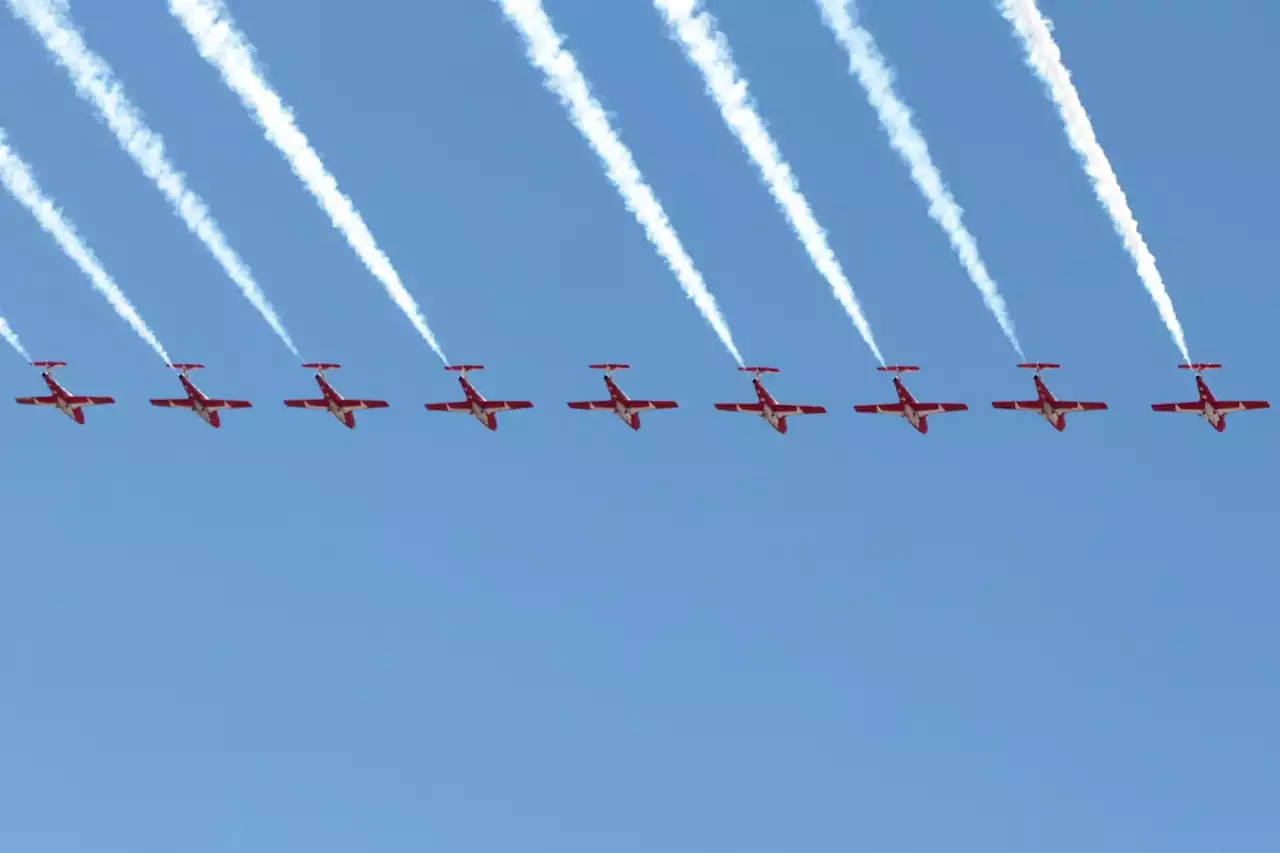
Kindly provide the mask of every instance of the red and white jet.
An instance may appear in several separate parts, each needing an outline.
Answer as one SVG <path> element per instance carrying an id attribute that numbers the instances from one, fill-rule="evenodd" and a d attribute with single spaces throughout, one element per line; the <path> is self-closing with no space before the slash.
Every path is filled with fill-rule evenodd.
<path id="1" fill-rule="evenodd" d="M 1108 410 L 1107 404 L 1102 402 L 1082 402 L 1057 400 L 1048 389 L 1040 377 L 1041 371 L 1060 368 L 1060 364 L 1046 363 L 1025 363 L 1016 365 L 1020 368 L 1036 370 L 1033 379 L 1038 395 L 1037 400 L 1023 401 L 997 401 L 992 403 L 993 408 L 1005 410 L 1032 412 L 1042 416 L 1059 432 L 1064 431 L 1066 427 L 1065 414 L 1073 412 Z"/>
<path id="2" fill-rule="evenodd" d="M 861 413 L 874 413 L 895 415 L 903 418 L 922 434 L 926 434 L 928 430 L 927 416 L 949 412 L 968 411 L 968 405 L 960 403 L 917 402 L 900 379 L 900 374 L 907 372 L 915 372 L 920 369 L 915 366 L 894 365 L 875 368 L 879 371 L 894 373 L 893 382 L 899 398 L 898 403 L 862 405 L 854 405 L 854 411 Z"/>
<path id="3" fill-rule="evenodd" d="M 1270 408 L 1268 401 L 1223 401 L 1215 398 L 1202 377 L 1203 371 L 1221 368 L 1221 364 L 1213 363 L 1178 364 L 1179 369 L 1193 370 L 1196 374 L 1195 379 L 1199 394 L 1199 401 L 1191 402 L 1152 404 L 1152 409 L 1157 412 L 1169 412 L 1190 413 L 1202 416 L 1217 432 L 1223 432 L 1226 427 L 1226 415 L 1230 413 Z"/>
<path id="4" fill-rule="evenodd" d="M 435 403 L 424 404 L 428 411 L 465 413 L 472 415 L 492 432 L 498 429 L 497 413 L 532 408 L 533 404 L 528 401 L 488 401 L 467 380 L 466 375 L 469 371 L 482 370 L 484 365 L 454 365 L 445 367 L 444 370 L 460 373 L 458 380 L 467 399 L 457 402 Z"/>
<path id="5" fill-rule="evenodd" d="M 634 430 L 639 430 L 641 426 L 639 413 L 647 411 L 674 409 L 679 405 L 672 401 L 635 400 L 628 397 L 612 378 L 612 372 L 629 369 L 628 364 L 591 364 L 588 368 L 605 371 L 604 380 L 611 399 L 600 401 L 585 401 L 569 402 L 568 407 L 576 410 L 612 412 Z"/>
<path id="6" fill-rule="evenodd" d="M 179 372 L 179 379 L 187 394 L 187 398 L 150 399 L 152 406 L 188 409 L 192 411 L 212 427 L 217 428 L 221 425 L 219 411 L 226 409 L 244 409 L 253 406 L 249 401 L 239 400 L 211 399 L 192 383 L 188 376 L 190 371 L 205 368 L 202 364 L 187 363 L 169 364 L 170 368 Z"/>
<path id="7" fill-rule="evenodd" d="M 53 379 L 51 374 L 54 369 L 67 366 L 65 362 L 55 361 L 35 361 L 31 365 L 41 368 L 42 377 L 52 393 L 48 396 L 30 397 L 17 397 L 16 402 L 23 405 L 53 406 L 78 424 L 85 424 L 85 417 L 82 410 L 83 406 L 114 404 L 114 398 L 107 396 L 78 396 L 72 395 Z"/>
<path id="8" fill-rule="evenodd" d="M 342 397 L 324 377 L 324 371 L 338 369 L 342 366 L 336 363 L 308 363 L 302 365 L 303 368 L 316 370 L 315 379 L 322 393 L 322 399 L 291 399 L 283 401 L 286 406 L 293 408 L 327 411 L 341 423 L 352 430 L 356 427 L 354 411 L 362 409 L 377 409 L 386 408 L 390 405 L 386 401 L 378 400 L 350 399 Z"/>
<path id="9" fill-rule="evenodd" d="M 752 383 L 757 395 L 758 403 L 716 403 L 715 408 L 722 411 L 745 413 L 757 415 L 771 425 L 778 433 L 785 434 L 788 428 L 787 418 L 794 415 L 825 414 L 827 410 L 822 406 L 787 404 L 778 403 L 761 383 L 760 375 L 767 373 L 780 373 L 778 369 L 770 367 L 751 366 L 737 368 L 741 372 L 754 373 Z"/>

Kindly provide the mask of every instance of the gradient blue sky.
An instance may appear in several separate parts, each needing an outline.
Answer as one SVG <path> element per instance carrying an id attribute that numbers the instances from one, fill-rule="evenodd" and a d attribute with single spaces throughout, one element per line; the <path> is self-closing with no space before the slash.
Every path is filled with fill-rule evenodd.
<path id="1" fill-rule="evenodd" d="M 452 360 L 485 363 L 481 391 L 536 401 L 491 435 L 470 419 L 425 413 L 422 402 L 455 398 L 457 387 L 160 3 L 73 3 L 89 44 L 110 62 L 268 293 L 308 359 L 340 360 L 339 391 L 391 400 L 350 433 L 327 416 L 281 406 L 315 388 L 20 23 L 0 23 L 0 123 L 177 359 L 205 362 L 204 390 L 255 401 L 214 432 L 190 415 L 146 406 L 179 385 L 15 202 L 0 199 L 1 307 L 36 358 L 64 359 L 72 391 L 118 397 L 80 428 L 49 410 L 2 409 L 4 552 L 0 612 L 0 848 L 53 853 L 339 851 L 737 851 L 1271 851 L 1279 845 L 1274 520 L 1275 414 L 1236 416 L 1222 436 L 1195 418 L 1153 415 L 1149 403 L 1192 398 L 1193 387 L 1006 23 L 987 1 L 867 0 L 862 7 L 1011 307 L 1030 357 L 1064 362 L 1050 386 L 1060 395 L 1109 400 L 1112 412 L 1073 417 L 1066 433 L 988 404 L 1032 389 L 897 159 L 812 2 L 712 2 L 773 131 L 852 280 L 888 358 L 922 365 L 917 397 L 968 401 L 972 412 L 937 419 L 926 438 L 894 419 L 854 416 L 851 404 L 889 400 L 892 392 L 647 1 L 551 0 L 547 6 L 724 308 L 746 358 L 783 369 L 769 384 L 780 400 L 828 405 L 781 438 L 757 420 L 714 412 L 713 401 L 750 399 L 750 388 L 643 237 L 494 2 L 273 2 L 231 6 L 280 90 L 418 299 Z M 1043 0 L 1071 70 L 1168 282 L 1195 356 L 1227 365 L 1211 382 L 1220 396 L 1280 397 L 1269 343 L 1278 309 L 1269 199 L 1280 192 L 1268 33 L 1280 26 L 1274 3 Z M 564 401 L 599 396 L 595 360 L 630 361 L 623 388 L 682 402 L 633 433 L 612 417 L 571 412 Z M 0 363 L 6 395 L 40 393 L 39 376 L 10 353 Z"/>

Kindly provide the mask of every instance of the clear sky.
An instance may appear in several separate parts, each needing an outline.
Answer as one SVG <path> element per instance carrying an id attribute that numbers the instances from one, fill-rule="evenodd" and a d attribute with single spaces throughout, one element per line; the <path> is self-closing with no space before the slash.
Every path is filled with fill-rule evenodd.
<path id="1" fill-rule="evenodd" d="M 0 124 L 177 360 L 206 363 L 195 379 L 209 394 L 253 399 L 215 432 L 190 414 L 147 406 L 180 386 L 17 204 L 0 198 L 0 306 L 35 357 L 71 362 L 61 377 L 74 393 L 115 395 L 80 428 L 51 410 L 0 407 L 4 536 L 0 628 L 0 848 L 44 853 L 508 851 L 900 851 L 1272 851 L 1280 844 L 1276 734 L 1275 413 L 1236 415 L 1222 436 L 1196 418 L 1152 414 L 1151 402 L 1194 399 L 1194 388 L 1007 24 L 988 1 L 866 0 L 861 6 L 1009 304 L 1029 357 L 1064 363 L 1048 382 L 1059 396 L 1109 401 L 1111 412 L 1074 416 L 1062 435 L 1034 416 L 992 411 L 990 400 L 1031 396 L 1031 382 L 953 256 L 811 1 L 723 0 L 711 3 L 770 126 L 858 293 L 887 358 L 923 366 L 909 384 L 919 398 L 968 401 L 971 412 L 934 418 L 930 435 L 850 410 L 893 394 L 648 1 L 547 0 L 550 12 L 716 294 L 747 359 L 783 369 L 769 384 L 780 401 L 828 405 L 781 437 L 754 418 L 715 412 L 712 402 L 750 400 L 750 387 L 647 242 L 493 1 L 277 0 L 231 6 L 278 88 L 426 312 L 450 359 L 488 365 L 474 380 L 487 396 L 533 399 L 535 410 L 504 415 L 496 435 L 467 418 L 424 412 L 424 401 L 457 399 L 457 387 L 160 2 L 71 4 L 90 46 L 107 59 L 271 298 L 307 359 L 339 361 L 338 390 L 392 401 L 348 432 L 326 415 L 284 408 L 315 385 L 124 153 L 24 24 L 0 20 Z M 1067 62 L 1167 281 L 1195 357 L 1226 364 L 1210 381 L 1220 397 L 1280 398 L 1269 342 L 1280 303 L 1273 276 L 1274 76 L 1266 34 L 1280 27 L 1280 7 L 1247 1 L 1043 2 Z M 646 415 L 642 431 L 564 406 L 604 390 L 589 361 L 630 361 L 621 383 L 632 395 L 677 398 L 680 410 Z M 6 396 L 42 393 L 40 376 L 5 349 L 0 376 Z"/>

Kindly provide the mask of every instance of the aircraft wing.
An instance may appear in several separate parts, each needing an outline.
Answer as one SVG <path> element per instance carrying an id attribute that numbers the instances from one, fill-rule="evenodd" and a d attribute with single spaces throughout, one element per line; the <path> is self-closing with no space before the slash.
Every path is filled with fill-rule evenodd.
<path id="1" fill-rule="evenodd" d="M 112 404 L 115 402 L 113 398 L 108 396 L 71 396 L 68 401 L 70 404 L 79 406 Z"/>
<path id="2" fill-rule="evenodd" d="M 171 399 L 151 399 L 150 402 L 153 406 L 191 409 L 194 408 L 194 403 L 190 398 Z"/>
<path id="3" fill-rule="evenodd" d="M 15 398 L 18 404 L 29 405 L 56 405 L 57 398 L 53 396 L 43 396 L 39 397 L 19 397 Z"/>
<path id="4" fill-rule="evenodd" d="M 1040 400 L 1029 400 L 1027 401 L 996 401 L 991 404 L 996 409 L 1015 411 L 1027 411 L 1040 412 L 1043 408 Z"/>
<path id="5" fill-rule="evenodd" d="M 1055 405 L 1055 410 L 1062 413 L 1107 410 L 1107 403 L 1098 402 L 1058 401 Z"/>
<path id="6" fill-rule="evenodd" d="M 325 410 L 329 407 L 327 401 L 323 399 L 288 399 L 283 402 L 287 407 L 303 409 L 318 410 Z"/>
<path id="7" fill-rule="evenodd" d="M 715 408 L 722 411 L 756 414 L 761 414 L 764 409 L 763 405 L 759 403 L 716 403 Z"/>
<path id="8" fill-rule="evenodd" d="M 1214 406 L 1219 412 L 1227 413 L 1270 408 L 1269 403 L 1265 401 L 1215 401 Z"/>
<path id="9" fill-rule="evenodd" d="M 950 412 L 967 411 L 968 407 L 967 404 L 959 403 L 921 403 L 914 406 L 916 412 L 920 415 L 927 416 Z"/>
<path id="10" fill-rule="evenodd" d="M 568 407 L 575 410 L 594 411 L 614 411 L 615 405 L 613 400 L 603 400 L 601 401 L 576 401 L 568 403 Z"/>
<path id="11" fill-rule="evenodd" d="M 499 412 L 519 410 L 532 408 L 533 404 L 528 401 L 486 401 L 482 405 L 486 412 Z"/>
<path id="12" fill-rule="evenodd" d="M 213 411 L 225 409 L 242 409 L 252 407 L 251 401 L 241 400 L 232 400 L 208 399 L 203 402 L 204 407 L 209 410 Z"/>
<path id="13" fill-rule="evenodd" d="M 809 405 L 777 404 L 772 407 L 774 412 L 779 415 L 786 416 L 813 414 L 826 414 L 826 407 Z"/>
<path id="14" fill-rule="evenodd" d="M 665 410 L 678 408 L 678 403 L 674 401 L 631 400 L 626 406 L 633 411 L 644 411 Z"/>
<path id="15" fill-rule="evenodd" d="M 1199 414 L 1203 413 L 1204 409 L 1204 403 L 1197 401 L 1194 402 L 1152 404 L 1152 409 L 1157 412 L 1173 412 Z"/>
<path id="16" fill-rule="evenodd" d="M 897 415 L 900 416 L 904 414 L 905 408 L 902 403 L 891 403 L 889 404 L 880 404 L 854 405 L 854 411 L 861 413 L 873 413 Z"/>
<path id="17" fill-rule="evenodd" d="M 390 407 L 388 401 L 376 400 L 350 399 L 345 399 L 339 404 L 344 410 L 361 409 L 378 409 Z"/>
<path id="18" fill-rule="evenodd" d="M 459 402 L 435 403 L 429 403 L 425 404 L 426 409 L 430 411 L 445 412 L 468 413 L 472 412 L 471 403 L 468 401 L 457 401 Z"/>

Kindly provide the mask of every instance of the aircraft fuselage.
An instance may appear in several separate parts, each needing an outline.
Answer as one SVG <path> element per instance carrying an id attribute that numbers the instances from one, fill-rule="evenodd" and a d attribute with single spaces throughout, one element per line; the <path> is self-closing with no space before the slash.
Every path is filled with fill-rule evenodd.
<path id="1" fill-rule="evenodd" d="M 46 371 L 41 373 L 54 399 L 54 406 L 57 410 L 78 423 L 83 423 L 83 414 L 80 410 L 80 406 L 69 402 L 70 396 Z"/>
<path id="2" fill-rule="evenodd" d="M 327 411 L 337 420 L 345 426 L 352 427 L 354 422 L 352 416 L 341 406 L 342 398 L 321 375 L 317 373 L 316 378 L 327 405 Z"/>
<path id="3" fill-rule="evenodd" d="M 1225 414 L 1218 411 L 1214 405 L 1216 399 L 1201 376 L 1197 376 L 1196 381 L 1201 401 L 1204 407 L 1201 413 L 1201 417 L 1216 430 L 1220 432 L 1225 429 Z"/>
<path id="4" fill-rule="evenodd" d="M 192 403 L 192 410 L 204 421 L 211 426 L 216 427 L 220 426 L 220 420 L 217 412 L 206 407 L 205 402 L 206 398 L 200 390 L 185 376 L 181 376 L 180 379 Z"/>
<path id="5" fill-rule="evenodd" d="M 637 413 L 628 407 L 629 400 L 619 387 L 608 374 L 604 378 L 614 404 L 614 414 L 626 424 L 634 429 L 638 428 Z"/>
<path id="6" fill-rule="evenodd" d="M 777 414 L 773 408 L 775 401 L 757 377 L 753 381 L 762 409 L 760 415 L 771 426 L 780 433 L 786 433 L 787 429 L 786 416 Z"/>
<path id="7" fill-rule="evenodd" d="M 918 413 L 914 407 L 915 400 L 902 382 L 895 375 L 894 382 L 899 396 L 899 400 L 903 407 L 903 418 L 920 433 L 927 433 L 928 427 L 927 420 Z"/>
<path id="8" fill-rule="evenodd" d="M 459 376 L 459 381 L 462 386 L 467 400 L 470 404 L 470 414 L 489 430 L 496 430 L 496 415 L 486 410 L 484 406 L 485 399 L 479 392 L 475 390 L 465 378 Z"/>

